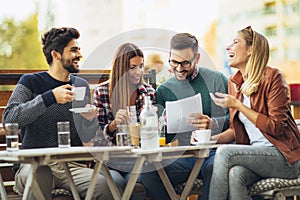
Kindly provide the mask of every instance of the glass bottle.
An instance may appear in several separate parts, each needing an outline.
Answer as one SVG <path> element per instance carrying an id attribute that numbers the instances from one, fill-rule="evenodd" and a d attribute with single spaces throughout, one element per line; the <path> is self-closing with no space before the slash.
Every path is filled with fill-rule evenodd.
<path id="1" fill-rule="evenodd" d="M 141 148 L 145 150 L 151 150 L 159 148 L 159 139 L 160 135 L 159 134 L 158 121 L 158 117 L 154 107 L 152 106 L 152 102 L 150 98 L 150 96 L 145 96 L 144 99 L 144 106 L 140 114 L 140 118 L 141 136 Z"/>

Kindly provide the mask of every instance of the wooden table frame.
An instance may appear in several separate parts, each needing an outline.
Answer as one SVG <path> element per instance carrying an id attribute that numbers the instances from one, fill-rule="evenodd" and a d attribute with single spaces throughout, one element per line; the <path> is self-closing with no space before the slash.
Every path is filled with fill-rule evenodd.
<path id="1" fill-rule="evenodd" d="M 197 159 L 184 189 L 180 197 L 180 199 L 186 199 L 192 187 L 193 183 L 200 171 L 203 161 L 209 154 L 209 148 L 215 148 L 219 145 L 203 145 L 201 146 L 162 147 L 157 150 L 151 151 L 147 151 L 140 149 L 134 149 L 131 147 L 119 147 L 115 146 L 109 147 L 82 147 L 60 148 L 53 148 L 31 149 L 21 150 L 14 152 L 0 151 L 0 161 L 14 163 L 28 163 L 32 165 L 32 170 L 28 177 L 22 199 L 28 199 L 29 193 L 32 190 L 37 199 L 45 199 L 39 187 L 34 178 L 36 170 L 39 165 L 47 165 L 52 162 L 59 162 L 63 163 L 64 169 L 69 180 L 72 193 L 75 200 L 79 200 L 80 198 L 73 179 L 70 172 L 67 162 L 74 161 L 89 161 L 94 160 L 96 163 L 88 190 L 85 199 L 91 199 L 93 194 L 99 172 L 101 168 L 106 179 L 108 185 L 115 200 L 128 200 L 131 195 L 138 177 L 142 171 L 144 162 L 147 161 L 153 163 L 171 199 L 178 199 L 178 197 L 161 163 L 163 160 L 180 158 L 185 157 L 196 157 Z M 123 160 L 134 160 L 135 163 L 130 177 L 123 193 L 121 194 L 113 180 L 105 161 L 112 160 L 110 159 Z M 6 200 L 7 198 L 1 175 L 0 173 L 0 186 L 1 196 L 3 200 Z"/>

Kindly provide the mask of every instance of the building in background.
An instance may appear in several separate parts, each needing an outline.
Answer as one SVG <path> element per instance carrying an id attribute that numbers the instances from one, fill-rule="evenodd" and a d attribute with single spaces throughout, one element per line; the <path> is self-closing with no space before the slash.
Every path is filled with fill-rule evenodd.
<path id="1" fill-rule="evenodd" d="M 230 76 L 231 68 L 227 66 L 226 48 L 238 30 L 250 25 L 268 38 L 271 48 L 271 54 L 270 65 L 280 68 L 289 83 L 300 83 L 300 44 L 298 40 L 300 32 L 300 0 L 214 0 L 210 1 L 188 0 L 184 1 L 180 0 L 56 0 L 46 0 L 42 1 L 36 0 L 9 0 L 0 6 L 0 18 L 7 17 L 14 17 L 20 21 L 38 10 L 39 16 L 39 30 L 43 32 L 54 26 L 72 26 L 78 28 L 81 34 L 80 43 L 84 57 L 83 62 L 91 55 L 95 55 L 94 51 L 99 50 L 100 54 L 96 55 L 92 61 L 84 65 L 84 69 L 106 69 L 110 64 L 113 54 L 120 43 L 126 41 L 136 43 L 144 49 L 145 57 L 149 54 L 156 52 L 161 53 L 164 63 L 168 63 L 168 51 L 170 37 L 177 32 L 188 32 L 193 34 L 199 39 L 201 58 L 199 65 L 217 69 Z"/>
<path id="2" fill-rule="evenodd" d="M 300 0 L 245 0 L 241 1 L 237 0 L 223 0 L 220 2 L 219 19 L 217 23 L 217 47 L 219 58 L 219 64 L 223 64 L 222 62 L 227 59 L 224 56 L 224 50 L 231 41 L 237 30 L 244 28 L 250 25 L 256 30 L 266 36 L 270 44 L 271 56 L 270 61 L 270 65 L 280 68 L 286 79 L 289 83 L 300 83 L 300 43 L 298 42 L 300 34 Z"/>
<path id="3" fill-rule="evenodd" d="M 47 0 L 51 2 L 51 9 L 54 14 L 54 26 L 58 27 L 63 26 L 70 26 L 75 27 L 79 30 L 81 35 L 80 40 L 81 47 L 85 57 L 89 54 L 96 48 L 97 44 L 100 44 L 117 33 L 121 33 L 123 29 L 124 19 L 124 11 L 123 7 L 125 2 L 121 0 L 62 0 Z"/>
<path id="4" fill-rule="evenodd" d="M 206 31 L 207 26 L 216 14 L 213 6 L 209 4 L 205 7 L 199 5 L 197 0 L 190 0 L 186 1 L 176 0 L 66 0 L 62 1 L 58 0 L 49 0 L 51 7 L 48 2 L 48 8 L 53 12 L 55 26 L 74 26 L 81 32 L 80 43 L 84 57 L 84 63 L 83 68 L 96 69 L 100 68 L 104 69 L 108 67 L 115 51 L 122 41 L 133 42 L 141 47 L 146 55 L 154 52 L 161 53 L 166 64 L 168 60 L 169 39 L 177 32 L 190 32 L 200 39 L 202 34 Z M 203 65 L 214 65 L 207 55 L 203 53 Z M 98 51 L 97 56 L 95 56 L 95 51 Z M 178 14 L 184 11 L 184 15 Z M 204 20 L 201 16 L 205 16 Z M 90 60 L 86 63 L 86 59 Z M 97 61 L 94 59 L 98 57 Z M 135 30 L 139 32 L 133 32 Z"/>

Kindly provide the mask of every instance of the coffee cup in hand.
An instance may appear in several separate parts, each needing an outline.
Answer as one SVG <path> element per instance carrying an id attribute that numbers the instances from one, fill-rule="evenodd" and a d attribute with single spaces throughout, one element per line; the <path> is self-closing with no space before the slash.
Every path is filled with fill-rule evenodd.
<path id="1" fill-rule="evenodd" d="M 80 101 L 84 100 L 85 95 L 86 91 L 86 87 L 73 87 L 72 92 L 74 92 L 74 99 L 78 101 Z"/>

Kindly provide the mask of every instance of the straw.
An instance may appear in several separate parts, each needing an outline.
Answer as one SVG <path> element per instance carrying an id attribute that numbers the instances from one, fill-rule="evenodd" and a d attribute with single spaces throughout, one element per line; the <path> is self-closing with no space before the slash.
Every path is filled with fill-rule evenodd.
<path id="1" fill-rule="evenodd" d="M 128 123 L 131 124 L 132 124 L 132 116 L 130 110 L 130 106 L 127 106 L 128 119 Z"/>

